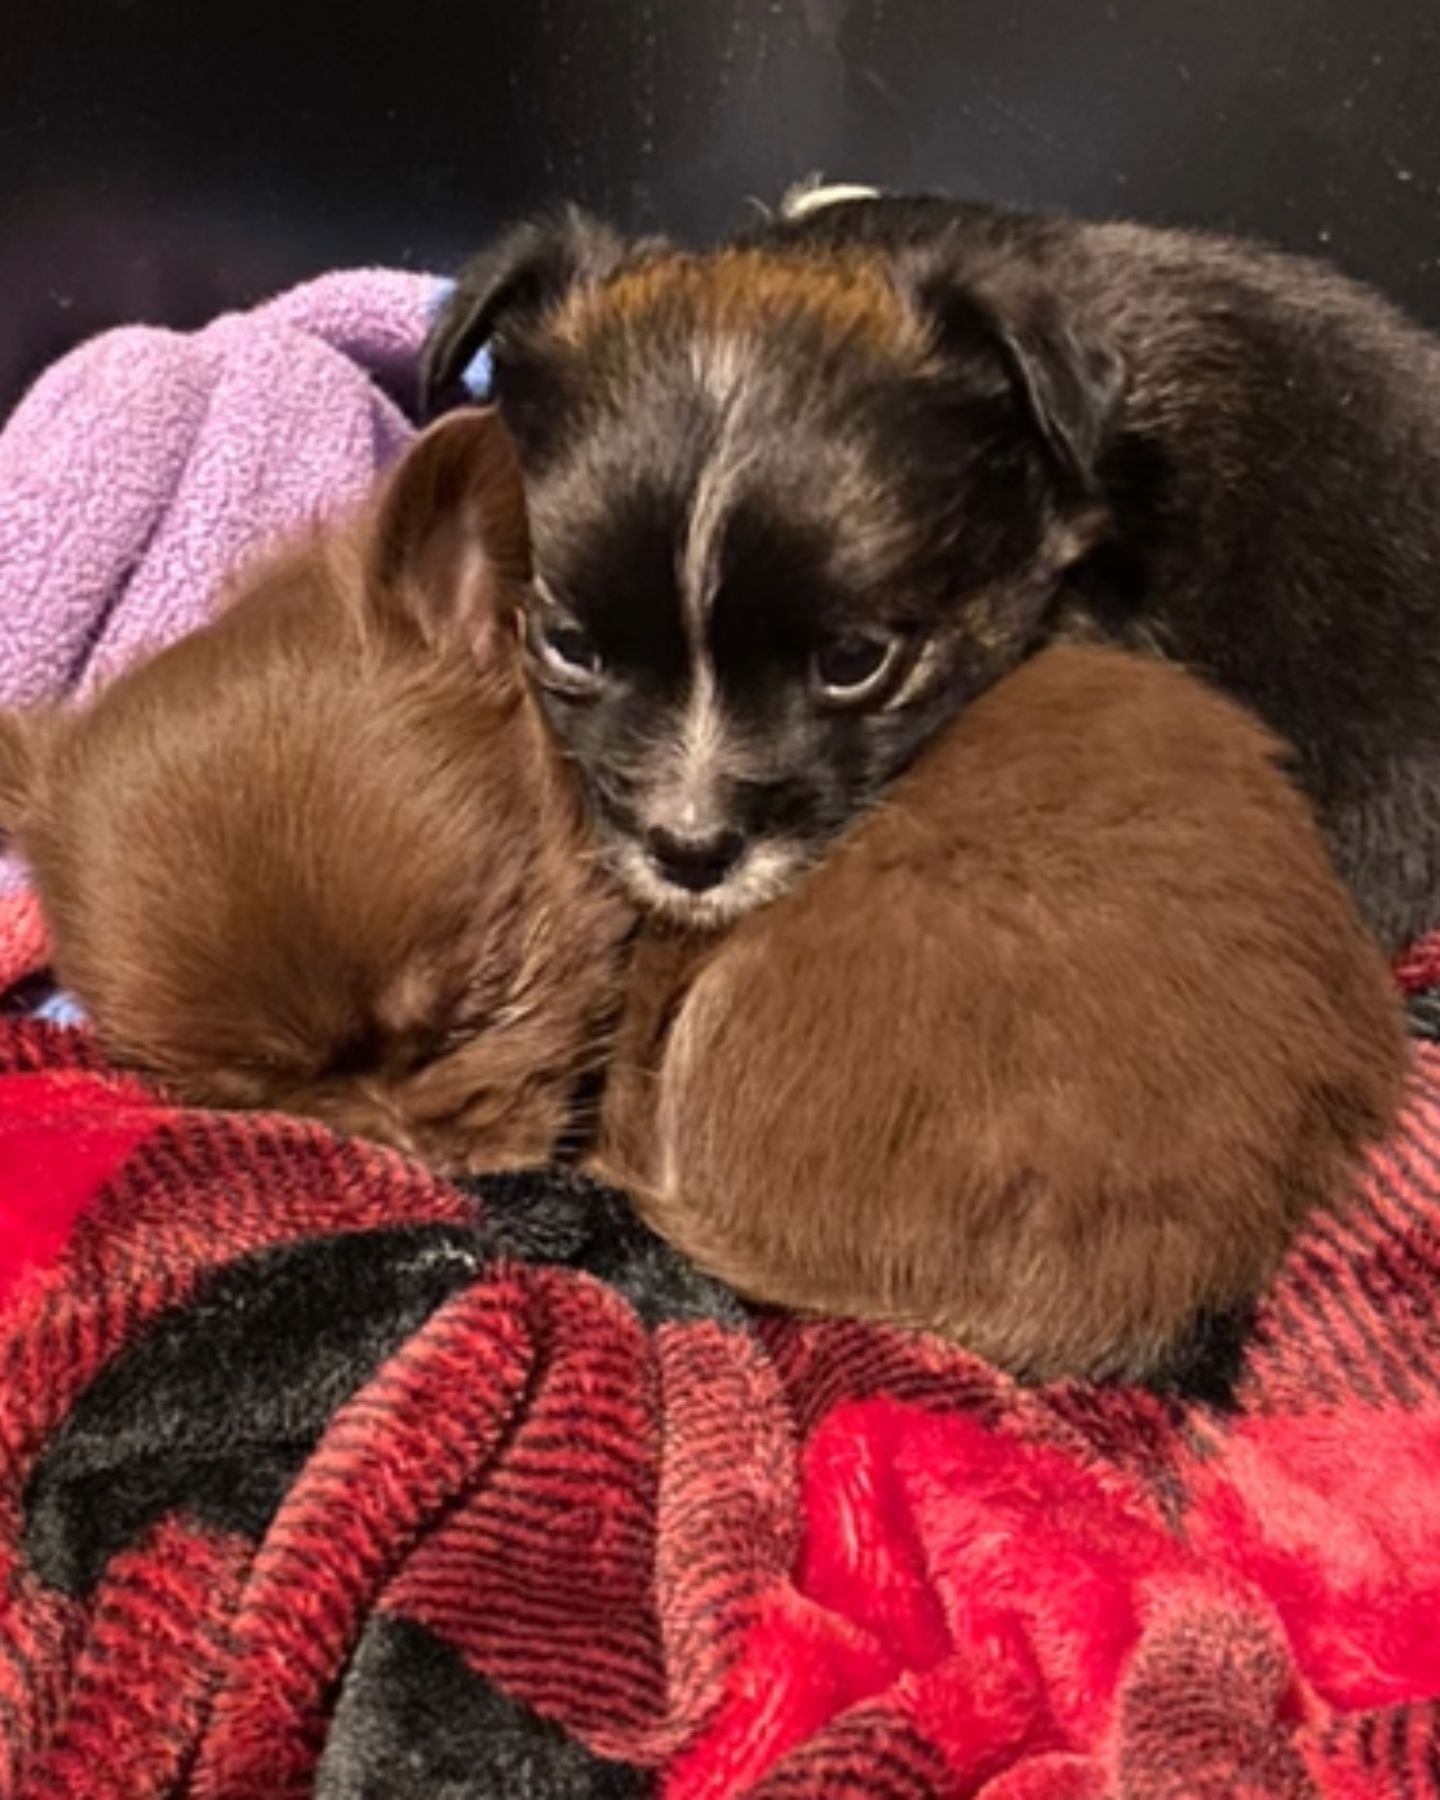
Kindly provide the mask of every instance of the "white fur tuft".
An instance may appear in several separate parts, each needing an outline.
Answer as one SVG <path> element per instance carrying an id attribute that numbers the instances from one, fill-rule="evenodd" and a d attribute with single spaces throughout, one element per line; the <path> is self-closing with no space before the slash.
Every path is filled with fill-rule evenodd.
<path id="1" fill-rule="evenodd" d="M 881 190 L 873 187 L 853 184 L 825 184 L 822 176 L 815 175 L 792 187 L 783 195 L 780 205 L 780 216 L 785 219 L 796 220 L 833 205 L 878 198 Z"/>

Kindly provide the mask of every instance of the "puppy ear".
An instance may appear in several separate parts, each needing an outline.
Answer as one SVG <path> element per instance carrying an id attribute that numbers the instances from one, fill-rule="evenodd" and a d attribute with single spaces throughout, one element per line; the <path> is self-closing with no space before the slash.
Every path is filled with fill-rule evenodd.
<path id="1" fill-rule="evenodd" d="M 553 218 L 521 224 L 462 269 L 454 290 L 427 339 L 421 355 L 420 392 L 422 415 L 427 417 L 465 398 L 489 398 L 467 390 L 464 378 L 477 356 L 495 337 L 537 321 L 576 286 L 599 282 L 617 267 L 627 250 L 623 239 L 608 226 L 572 206 Z"/>
<path id="2" fill-rule="evenodd" d="M 33 740 L 32 721 L 19 714 L 0 712 L 0 844 L 18 832 L 29 806 L 36 776 L 36 746 Z"/>
<path id="3" fill-rule="evenodd" d="M 431 644 L 460 641 L 480 657 L 488 653 L 504 618 L 507 592 L 530 578 L 530 545 L 524 491 L 510 435 L 493 408 L 467 408 L 453 413 L 424 431 L 393 469 L 382 492 L 366 544 L 366 588 L 369 605 L 381 618 L 418 630 Z"/>
<path id="4" fill-rule="evenodd" d="M 1024 406 L 1058 475 L 1070 486 L 1087 495 L 1097 487 L 1097 462 L 1109 439 L 1125 388 L 1125 367 L 1117 347 L 1083 314 L 1066 306 L 1046 281 L 1042 270 L 1002 258 L 979 270 L 963 266 L 942 246 L 903 257 L 897 274 L 911 305 L 933 325 L 941 354 L 960 356 L 987 345 L 998 356 L 1013 389 Z"/>

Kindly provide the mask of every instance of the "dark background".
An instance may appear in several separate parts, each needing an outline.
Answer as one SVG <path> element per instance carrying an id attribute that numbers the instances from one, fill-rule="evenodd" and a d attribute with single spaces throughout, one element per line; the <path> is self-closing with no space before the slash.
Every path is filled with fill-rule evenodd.
<path id="1" fill-rule="evenodd" d="M 1009 201 L 1245 230 L 1335 258 L 1440 326 L 1440 9 L 1434 0 L 467 0 L 28 0 L 9 9 L 0 43 L 0 411 L 39 367 L 82 336 L 125 318 L 189 324 L 329 266 L 368 261 L 446 267 L 510 216 L 556 197 L 576 197 L 628 224 L 712 235 L 808 172 L 893 186 L 929 185 Z"/>

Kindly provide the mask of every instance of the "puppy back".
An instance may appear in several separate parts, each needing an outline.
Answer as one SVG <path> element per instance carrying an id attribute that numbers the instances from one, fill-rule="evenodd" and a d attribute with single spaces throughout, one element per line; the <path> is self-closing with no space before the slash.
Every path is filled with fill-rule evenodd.
<path id="1" fill-rule="evenodd" d="M 713 1271 L 763 1300 L 935 1325 L 1022 1373 L 1139 1374 L 1155 1366 L 1197 1313 L 1253 1302 L 1309 1208 L 1340 1197 L 1358 1155 L 1395 1117 L 1406 1051 L 1389 970 L 1354 914 L 1268 734 L 1236 708 L 1171 667 L 1094 649 L 1045 652 L 970 708 L 796 894 L 745 922 L 700 971 L 678 1012 L 656 1081 L 650 1209 L 659 1226 Z"/>

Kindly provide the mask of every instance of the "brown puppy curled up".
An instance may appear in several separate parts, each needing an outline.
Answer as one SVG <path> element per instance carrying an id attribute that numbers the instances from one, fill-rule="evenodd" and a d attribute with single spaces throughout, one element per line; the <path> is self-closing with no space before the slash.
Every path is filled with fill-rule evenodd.
<path id="1" fill-rule="evenodd" d="M 1392 1123 L 1402 1094 L 1406 1057 L 1397 994 L 1264 727 L 1178 668 L 1107 648 L 1044 650 L 972 704 L 798 887 L 721 937 L 643 939 L 602 1122 L 601 1166 L 633 1189 L 648 1222 L 709 1272 L 759 1301 L 935 1328 L 1023 1377 L 1155 1378 L 1208 1317 L 1241 1314 L 1257 1299 L 1309 1209 L 1340 1199 L 1362 1149 Z"/>
<path id="2" fill-rule="evenodd" d="M 215 622 L 124 674 L 84 710 L 0 718 L 0 824 L 25 854 L 53 934 L 57 974 L 87 1010 L 107 1050 L 197 1104 L 292 1111 L 409 1151 L 448 1173 L 544 1159 L 564 1130 L 576 1081 L 598 1056 L 617 994 L 628 913 L 594 867 L 569 772 L 552 752 L 521 678 L 510 616 L 529 569 L 524 499 L 505 431 L 492 414 L 471 411 L 422 436 L 359 518 L 317 533 L 244 572 Z"/>

